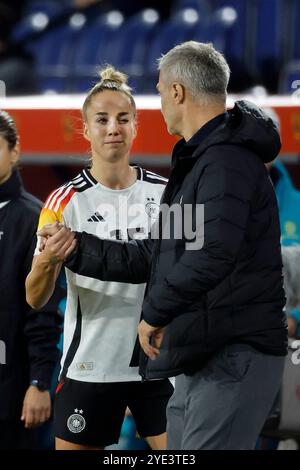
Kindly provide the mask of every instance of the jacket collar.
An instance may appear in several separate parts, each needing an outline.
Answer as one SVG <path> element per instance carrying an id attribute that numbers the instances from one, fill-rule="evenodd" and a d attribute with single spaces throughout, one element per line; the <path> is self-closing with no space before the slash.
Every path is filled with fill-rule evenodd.
<path id="1" fill-rule="evenodd" d="M 178 159 L 193 157 L 196 151 L 211 133 L 217 129 L 221 124 L 225 123 L 228 115 L 227 113 L 222 113 L 209 121 L 196 132 L 187 142 L 182 138 L 175 146 L 173 150 L 172 159 L 172 164 L 175 164 Z"/>
<path id="2" fill-rule="evenodd" d="M 5 202 L 13 199 L 17 199 L 21 194 L 23 190 L 23 187 L 20 175 L 18 170 L 14 170 L 10 178 L 2 184 L 0 186 L 0 202 Z"/>
<path id="3" fill-rule="evenodd" d="M 217 118 L 217 121 L 211 120 L 196 133 L 189 142 L 193 144 L 199 144 L 188 146 L 189 143 L 182 140 L 175 146 L 172 158 L 172 167 L 179 161 L 194 160 L 200 157 L 202 153 L 212 146 L 223 144 L 236 145 L 246 148 L 256 155 L 264 163 L 268 163 L 274 160 L 280 151 L 281 145 L 278 125 L 266 112 L 259 108 L 253 103 L 245 101 L 237 101 L 233 109 L 224 114 L 216 117 L 223 117 L 220 122 Z"/>

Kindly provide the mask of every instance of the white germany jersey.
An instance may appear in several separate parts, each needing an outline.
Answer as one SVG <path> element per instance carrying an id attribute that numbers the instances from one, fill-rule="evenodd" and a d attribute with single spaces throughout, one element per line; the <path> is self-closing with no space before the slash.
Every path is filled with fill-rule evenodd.
<path id="1" fill-rule="evenodd" d="M 137 381 L 141 379 L 136 368 L 129 367 L 131 357 L 136 339 L 145 287 L 145 283 L 137 285 L 115 282 L 104 282 L 76 274 L 66 268 L 67 285 L 68 289 L 64 328 L 64 338 L 61 374 L 76 380 L 91 382 L 104 382 Z M 103 238 L 127 240 L 133 238 L 147 238 L 152 223 L 158 216 L 160 200 L 167 180 L 149 171 L 136 167 L 138 175 L 137 181 L 131 187 L 121 190 L 113 190 L 98 183 L 87 168 L 71 181 L 51 193 L 42 209 L 39 222 L 39 227 L 58 221 L 75 231 L 84 231 Z M 38 248 L 34 254 L 39 254 Z"/>

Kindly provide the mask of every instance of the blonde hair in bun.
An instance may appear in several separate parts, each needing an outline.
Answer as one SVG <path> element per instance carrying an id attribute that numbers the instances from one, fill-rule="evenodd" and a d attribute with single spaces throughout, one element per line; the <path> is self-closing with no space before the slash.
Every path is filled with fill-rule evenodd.
<path id="1" fill-rule="evenodd" d="M 107 66 L 99 71 L 99 75 L 102 82 L 105 81 L 111 81 L 116 83 L 120 85 L 125 84 L 127 84 L 128 76 L 124 73 L 117 70 L 112 66 Z"/>
<path id="2" fill-rule="evenodd" d="M 108 65 L 103 68 L 99 70 L 99 75 L 100 79 L 98 83 L 89 91 L 83 105 L 83 116 L 85 121 L 87 108 L 90 103 L 93 96 L 106 90 L 115 91 L 123 93 L 129 98 L 132 105 L 134 109 L 134 115 L 136 112 L 136 104 L 131 92 L 133 90 L 127 85 L 128 76 L 124 73 L 115 69 L 112 65 Z"/>

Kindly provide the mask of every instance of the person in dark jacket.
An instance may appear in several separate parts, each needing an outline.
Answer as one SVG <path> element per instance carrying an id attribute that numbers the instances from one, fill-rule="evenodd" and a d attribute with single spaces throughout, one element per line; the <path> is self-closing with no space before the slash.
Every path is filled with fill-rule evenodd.
<path id="1" fill-rule="evenodd" d="M 0 449 L 32 449 L 38 445 L 38 434 L 35 429 L 49 419 L 51 411 L 50 388 L 53 371 L 59 358 L 59 351 L 57 347 L 60 331 L 60 320 L 56 306 L 59 296 L 59 290 L 42 312 L 32 311 L 25 300 L 25 279 L 30 269 L 36 242 L 36 233 L 41 203 L 35 198 L 24 190 L 19 172 L 16 167 L 19 156 L 19 147 L 17 131 L 13 120 L 5 111 L 0 111 L 0 283 L 0 338 L 2 347 L 0 361 Z"/>
<path id="2" fill-rule="evenodd" d="M 140 373 L 148 380 L 176 375 L 175 391 L 169 402 L 167 435 L 168 449 L 252 449 L 280 387 L 287 346 L 287 330 L 283 310 L 285 299 L 283 287 L 278 210 L 275 194 L 264 164 L 276 158 L 281 146 L 278 130 L 271 118 L 253 104 L 243 101 L 236 102 L 233 109 L 226 112 L 225 104 L 230 71 L 225 58 L 210 45 L 191 41 L 175 47 L 159 60 L 160 77 L 157 88 L 161 96 L 162 112 L 170 133 L 182 136 L 173 151 L 171 175 L 162 198 L 159 229 L 148 241 L 134 240 L 128 243 L 106 241 L 84 233 L 76 233 L 77 246 L 66 262 L 66 266 L 75 272 L 104 280 L 117 280 L 121 282 L 148 282 L 139 329 L 139 339 L 142 350 L 137 345 L 131 363 L 139 356 Z M 45 237 L 53 234 L 68 247 L 74 238 L 67 228 L 54 226 L 44 229 L 40 234 Z M 180 235 L 180 227 L 189 228 Z"/>
<path id="3" fill-rule="evenodd" d="M 278 202 L 281 231 L 281 243 L 284 251 L 284 247 L 299 246 L 300 242 L 300 214 L 299 210 L 300 204 L 300 191 L 294 187 L 293 183 L 285 166 L 281 161 L 277 160 L 269 169 L 270 176 L 274 186 Z M 287 319 L 289 336 L 300 335 L 300 311 L 298 303 L 296 307 L 287 309 Z M 295 259 L 294 263 L 295 275 L 297 275 L 297 262 Z M 291 270 L 293 265 L 291 261 Z M 297 253 L 297 249 L 295 249 L 295 253 Z M 286 253 L 290 253 L 288 249 Z M 290 259 L 294 259 L 292 255 Z"/>

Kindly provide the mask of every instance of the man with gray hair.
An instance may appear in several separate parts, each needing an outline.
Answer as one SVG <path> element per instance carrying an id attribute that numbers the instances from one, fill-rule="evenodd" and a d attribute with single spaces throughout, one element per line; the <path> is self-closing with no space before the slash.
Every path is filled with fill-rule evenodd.
<path id="1" fill-rule="evenodd" d="M 148 281 L 139 328 L 139 339 L 133 355 L 132 366 L 138 360 L 141 374 L 146 380 L 176 376 L 175 392 L 170 400 L 167 413 L 168 425 L 167 431 L 168 449 L 253 449 L 280 386 L 287 347 L 287 332 L 283 309 L 285 300 L 282 282 L 282 267 L 280 247 L 280 232 L 276 198 L 264 164 L 275 159 L 280 149 L 280 140 L 277 127 L 271 118 L 253 104 L 243 101 L 236 102 L 232 110 L 226 111 L 226 96 L 230 72 L 226 59 L 210 45 L 191 41 L 175 47 L 159 60 L 159 80 L 157 88 L 161 96 L 162 112 L 169 132 L 182 137 L 173 150 L 171 175 L 161 201 L 164 207 L 180 205 L 184 216 L 186 208 L 191 208 L 196 243 L 192 246 L 186 232 L 180 237 L 173 236 L 178 225 L 184 226 L 185 220 L 173 220 L 174 226 L 164 238 L 164 219 L 158 238 L 125 242 L 101 240 L 85 233 L 76 233 L 77 246 L 65 265 L 74 272 L 105 280 L 138 283 Z M 41 236 L 51 236 L 59 230 L 67 249 L 72 237 L 65 227 L 42 229 Z M 197 208 L 204 205 L 204 229 L 196 223 Z"/>

